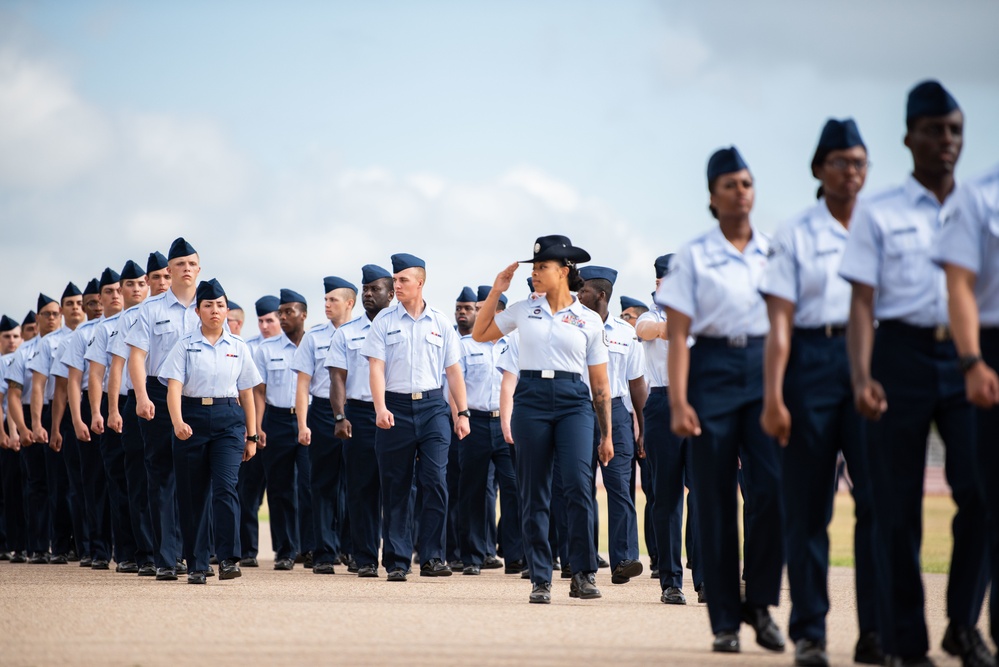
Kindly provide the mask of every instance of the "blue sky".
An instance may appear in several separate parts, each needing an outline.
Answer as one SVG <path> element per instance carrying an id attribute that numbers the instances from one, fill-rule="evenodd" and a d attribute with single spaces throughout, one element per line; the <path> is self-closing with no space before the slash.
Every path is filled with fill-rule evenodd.
<path id="1" fill-rule="evenodd" d="M 201 251 L 205 277 L 216 276 L 243 305 L 287 285 L 316 299 L 312 322 L 321 319 L 321 277 L 334 273 L 355 281 L 364 262 L 387 264 L 391 252 L 410 251 L 429 261 L 428 301 L 448 311 L 462 284 L 488 283 L 509 260 L 526 258 L 536 235 L 563 232 L 621 274 L 616 292 L 642 298 L 651 291 L 653 259 L 710 226 L 703 167 L 714 148 L 735 143 L 747 159 L 758 182 L 754 223 L 768 232 L 811 202 L 815 188 L 807 167 L 821 126 L 827 117 L 856 117 L 873 161 L 867 192 L 904 179 L 910 164 L 902 142 L 905 92 L 921 78 L 940 77 L 967 112 L 966 144 L 958 175 L 972 175 L 999 161 L 999 91 L 998 4 L 984 0 L 940 4 L 923 0 L 822 4 L 769 0 L 750 4 L 625 2 L 203 2 L 80 2 L 0 2 L 0 215 L 4 234 L 0 309 L 20 318 L 40 289 L 49 293 L 159 248 L 182 233 Z"/>

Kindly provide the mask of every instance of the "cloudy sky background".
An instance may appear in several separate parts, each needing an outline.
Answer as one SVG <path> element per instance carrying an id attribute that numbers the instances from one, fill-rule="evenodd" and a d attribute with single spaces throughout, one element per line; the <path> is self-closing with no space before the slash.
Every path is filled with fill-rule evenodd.
<path id="1" fill-rule="evenodd" d="M 69 279 L 81 286 L 105 266 L 120 267 L 183 234 L 201 253 L 204 277 L 218 277 L 232 297 L 250 309 L 257 296 L 291 286 L 313 303 L 311 323 L 321 322 L 322 276 L 336 273 L 358 283 L 361 264 L 389 265 L 389 254 L 410 251 L 428 261 L 427 300 L 448 312 L 462 284 L 487 284 L 508 261 L 528 258 L 535 236 L 563 232 L 601 263 L 621 271 L 616 293 L 646 299 L 653 285 L 652 260 L 710 227 L 704 171 L 709 153 L 721 146 L 737 144 L 757 178 L 756 226 L 768 232 L 813 201 L 815 185 L 807 168 L 821 127 L 827 117 L 856 117 L 874 163 L 866 185 L 868 193 L 902 180 L 912 165 L 902 142 L 906 93 L 919 79 L 940 78 L 966 112 L 966 141 L 958 176 L 970 176 L 999 161 L 998 2 L 899 0 L 822 3 L 780 0 L 753 2 L 377 2 L 0 2 L 0 311 L 21 319 L 41 290 L 57 298 Z"/>

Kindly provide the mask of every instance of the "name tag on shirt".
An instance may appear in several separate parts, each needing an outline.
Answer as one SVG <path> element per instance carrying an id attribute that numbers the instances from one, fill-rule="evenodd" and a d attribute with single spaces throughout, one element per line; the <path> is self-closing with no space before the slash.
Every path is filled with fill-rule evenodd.
<path id="1" fill-rule="evenodd" d="M 173 332 L 175 329 L 171 320 L 165 320 L 154 323 L 153 328 L 153 333 L 156 335 L 161 335 Z"/>
<path id="2" fill-rule="evenodd" d="M 396 344 L 403 340 L 401 329 L 387 332 L 386 337 L 386 344 L 391 345 Z"/>

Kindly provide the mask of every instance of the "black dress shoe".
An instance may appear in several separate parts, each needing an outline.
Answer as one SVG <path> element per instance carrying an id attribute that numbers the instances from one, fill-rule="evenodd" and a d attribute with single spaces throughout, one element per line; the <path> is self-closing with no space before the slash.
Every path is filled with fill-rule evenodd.
<path id="1" fill-rule="evenodd" d="M 175 565 L 175 569 L 178 575 L 187 573 L 188 569 L 187 565 L 184 560 L 178 560 Z"/>
<path id="2" fill-rule="evenodd" d="M 305 560 L 305 554 L 303 553 L 297 553 L 294 559 L 293 559 L 296 564 L 303 564 Z"/>
<path id="3" fill-rule="evenodd" d="M 526 567 L 525 561 L 521 560 L 517 560 L 515 561 L 508 561 L 505 563 L 504 572 L 506 574 L 520 574 Z"/>
<path id="4" fill-rule="evenodd" d="M 157 572 L 154 563 L 145 563 L 138 568 L 137 575 L 140 576 L 155 576 Z"/>
<path id="5" fill-rule="evenodd" d="M 958 626 L 950 623 L 946 631 L 942 643 L 942 648 L 950 655 L 961 658 L 964 667 L 995 667 L 996 663 L 991 653 L 985 645 L 977 628 Z"/>
<path id="6" fill-rule="evenodd" d="M 359 567 L 356 561 L 353 556 L 348 555 L 347 560 L 342 562 L 347 565 L 347 569 L 348 573 L 359 573 Z"/>
<path id="7" fill-rule="evenodd" d="M 206 584 L 207 580 L 205 572 L 194 571 L 188 573 L 187 578 L 187 584 Z"/>
<path id="8" fill-rule="evenodd" d="M 707 603 L 707 599 L 705 585 L 702 583 L 699 587 L 695 588 L 697 595 L 697 602 L 703 604 Z"/>
<path id="9" fill-rule="evenodd" d="M 487 555 L 484 560 L 481 566 L 481 569 L 499 569 L 504 567 L 503 561 L 494 555 Z"/>
<path id="10" fill-rule="evenodd" d="M 573 575 L 570 565 L 567 563 L 561 567 L 561 573 L 560 575 L 562 579 L 572 579 Z"/>
<path id="11" fill-rule="evenodd" d="M 289 558 L 285 558 L 276 560 L 274 564 L 274 570 L 285 571 L 289 571 L 293 569 L 295 563 L 294 559 Z"/>
<path id="12" fill-rule="evenodd" d="M 626 559 L 619 562 L 612 572 L 612 584 L 624 584 L 629 582 L 631 578 L 638 576 L 643 572 L 644 568 L 642 563 L 637 560 Z"/>
<path id="13" fill-rule="evenodd" d="M 174 581 L 178 579 L 178 576 L 175 570 L 170 568 L 157 568 L 155 577 L 157 581 Z"/>
<path id="14" fill-rule="evenodd" d="M 241 577 L 241 571 L 238 561 L 227 559 L 221 562 L 219 566 L 219 580 L 228 580 Z"/>
<path id="15" fill-rule="evenodd" d="M 657 568 L 651 568 L 650 578 L 656 580 L 660 578 L 660 570 Z"/>
<path id="16" fill-rule="evenodd" d="M 314 556 L 312 551 L 308 551 L 304 556 L 303 561 L 303 567 L 306 569 L 310 569 L 314 568 Z"/>
<path id="17" fill-rule="evenodd" d="M 259 567 L 256 557 L 249 556 L 240 559 L 239 563 L 241 567 L 250 567 L 254 568 Z"/>
<path id="18" fill-rule="evenodd" d="M 334 564 L 330 562 L 325 562 L 323 563 L 315 563 L 312 569 L 314 574 L 328 574 L 330 575 L 335 574 Z"/>
<path id="19" fill-rule="evenodd" d="M 219 563 L 217 556 L 213 555 L 211 555 L 209 561 L 210 565 L 218 565 Z"/>
<path id="20" fill-rule="evenodd" d="M 464 567 L 462 571 L 462 575 L 479 575 L 481 570 L 480 566 L 473 564 L 469 564 Z"/>
<path id="21" fill-rule="evenodd" d="M 737 632 L 721 632 L 716 635 L 712 645 L 713 652 L 732 653 L 740 653 L 740 646 L 739 637 Z"/>
<path id="22" fill-rule="evenodd" d="M 444 577 L 451 576 L 452 570 L 439 559 L 434 558 L 423 564 L 420 570 L 420 576 L 435 577 Z"/>
<path id="23" fill-rule="evenodd" d="M 357 576 L 360 578 L 374 578 L 378 577 L 378 570 L 376 565 L 369 564 L 357 568 Z"/>
<path id="24" fill-rule="evenodd" d="M 135 574 L 139 572 L 139 567 L 137 563 L 130 561 L 126 561 L 124 562 L 116 564 L 115 573 L 122 573 Z"/>
<path id="25" fill-rule="evenodd" d="M 27 562 L 30 564 L 47 564 L 48 560 L 46 554 L 36 552 L 31 554 Z"/>
<path id="26" fill-rule="evenodd" d="M 686 599 L 681 589 L 674 587 L 668 587 L 662 591 L 661 602 L 665 604 L 678 605 L 686 605 Z"/>
<path id="27" fill-rule="evenodd" d="M 594 599 L 601 598 L 602 594 L 595 585 L 595 577 L 593 573 L 584 573 L 580 572 L 573 575 L 570 587 L 570 597 L 581 599 Z"/>
<path id="28" fill-rule="evenodd" d="M 93 561 L 89 556 L 83 556 L 79 561 L 79 567 L 84 568 L 91 568 Z"/>
<path id="29" fill-rule="evenodd" d="M 48 562 L 50 564 L 68 564 L 68 557 L 64 554 L 57 554 L 49 557 Z"/>
<path id="30" fill-rule="evenodd" d="M 785 641 L 783 636 L 766 607 L 760 607 L 752 608 L 745 604 L 742 608 L 742 620 L 755 629 L 757 644 L 770 651 L 783 652 L 785 648 Z"/>
<path id="31" fill-rule="evenodd" d="M 209 566 L 209 568 L 203 573 L 208 577 L 213 577 L 215 576 L 215 572 L 213 567 Z"/>
<path id="32" fill-rule="evenodd" d="M 897 656 L 887 656 L 884 664 L 890 667 L 935 667 L 935 663 L 927 656 L 922 656 L 905 658 Z"/>
<path id="33" fill-rule="evenodd" d="M 526 579 L 529 580 L 530 578 L 530 572 L 528 568 L 525 568 L 525 569 L 521 571 L 520 575 L 522 579 Z"/>
<path id="34" fill-rule="evenodd" d="M 68 562 L 77 562 L 81 559 L 74 549 L 70 549 L 66 555 Z"/>
<path id="35" fill-rule="evenodd" d="M 606 569 L 610 568 L 610 563 L 604 559 L 601 555 L 597 554 L 596 558 L 597 564 L 599 569 Z"/>
<path id="36" fill-rule="evenodd" d="M 10 562 L 16 564 L 27 563 L 27 557 L 25 552 L 21 551 L 22 552 L 13 552 L 11 555 Z"/>
<path id="37" fill-rule="evenodd" d="M 91 570 L 108 570 L 110 569 L 108 561 L 103 559 L 94 559 L 91 566 Z"/>
<path id="38" fill-rule="evenodd" d="M 547 582 L 534 583 L 529 598 L 529 603 L 536 604 L 550 604 L 551 600 L 551 584 Z"/>
<path id="39" fill-rule="evenodd" d="M 882 649 L 879 634 L 873 631 L 862 634 L 859 638 L 855 647 L 854 662 L 861 664 L 883 665 L 885 662 L 885 656 Z"/>
<path id="40" fill-rule="evenodd" d="M 463 561 L 457 559 L 449 561 L 447 565 L 452 572 L 460 572 L 464 570 L 465 565 Z"/>
<path id="41" fill-rule="evenodd" d="M 795 660 L 794 664 L 801 667 L 828 667 L 829 663 L 824 640 L 801 639 L 796 642 L 795 649 Z"/>
<path id="42" fill-rule="evenodd" d="M 392 582 L 404 582 L 408 579 L 405 571 L 399 568 L 398 568 L 387 571 L 387 581 Z"/>
<path id="43" fill-rule="evenodd" d="M 554 558 L 552 567 L 553 571 L 559 571 L 561 568 L 560 559 L 557 557 Z"/>

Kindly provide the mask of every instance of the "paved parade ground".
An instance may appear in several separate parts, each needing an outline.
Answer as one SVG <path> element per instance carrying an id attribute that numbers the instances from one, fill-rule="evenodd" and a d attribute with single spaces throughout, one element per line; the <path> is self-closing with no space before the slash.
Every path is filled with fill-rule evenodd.
<path id="1" fill-rule="evenodd" d="M 552 605 L 528 605 L 529 583 L 499 570 L 484 571 L 479 577 L 458 575 L 442 579 L 411 576 L 407 583 L 389 583 L 384 579 L 358 579 L 339 566 L 335 576 L 318 576 L 297 566 L 292 572 L 275 572 L 271 560 L 262 560 L 260 569 L 244 569 L 243 578 L 222 583 L 213 577 L 206 586 L 187 586 L 184 576 L 177 582 L 163 582 L 110 572 L 96 572 L 71 565 L 15 565 L 0 561 L 0 665 L 244 666 L 251 665 L 509 665 L 662 664 L 791 665 L 794 649 L 778 655 L 756 647 L 752 631 L 745 625 L 741 634 L 743 653 L 737 657 L 712 654 L 706 606 L 697 604 L 688 579 L 684 590 L 692 599 L 686 607 L 670 607 L 659 602 L 659 585 L 645 574 L 624 586 L 612 586 L 608 569 L 596 575 L 604 599 L 592 601 L 569 600 L 568 581 L 555 579 Z M 856 632 L 852 569 L 835 567 L 831 575 L 830 656 L 833 665 L 851 665 Z M 925 578 L 933 657 L 941 665 L 960 664 L 938 648 L 945 628 L 945 574 L 926 574 Z M 789 607 L 786 583 L 775 618 L 786 631 Z M 261 525 L 261 553 L 269 554 L 269 525 Z"/>

